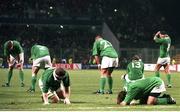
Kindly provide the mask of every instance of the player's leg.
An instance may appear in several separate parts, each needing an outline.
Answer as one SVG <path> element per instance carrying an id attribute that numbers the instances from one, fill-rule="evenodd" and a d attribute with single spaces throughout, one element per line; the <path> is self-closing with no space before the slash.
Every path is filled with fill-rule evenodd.
<path id="1" fill-rule="evenodd" d="M 163 66 L 165 61 L 167 61 L 163 58 L 161 58 L 159 57 L 157 61 L 157 63 L 155 67 L 155 75 L 156 77 L 160 77 L 160 69 L 162 66 L 162 64 Z"/>
<path id="2" fill-rule="evenodd" d="M 21 87 L 24 87 L 24 75 L 23 68 L 23 64 L 21 64 L 19 68 L 18 66 L 19 71 L 19 75 L 21 83 Z"/>
<path id="3" fill-rule="evenodd" d="M 32 74 L 31 83 L 30 92 L 35 92 L 35 88 L 37 79 L 37 74 L 40 68 L 36 66 L 32 66 Z"/>
<path id="4" fill-rule="evenodd" d="M 30 88 L 26 91 L 31 92 L 35 92 L 35 87 L 37 79 L 37 74 L 40 68 L 40 63 L 44 60 L 40 58 L 33 60 L 32 71 L 31 84 Z"/>
<path id="5" fill-rule="evenodd" d="M 159 93 L 150 93 L 150 95 L 148 97 L 147 101 L 147 105 L 153 105 L 157 104 L 157 97 L 161 94 Z"/>
<path id="6" fill-rule="evenodd" d="M 118 66 L 118 58 L 109 58 L 107 59 L 108 63 L 108 66 L 106 80 L 107 78 L 107 83 L 109 87 L 108 92 L 106 93 L 111 94 L 112 94 L 113 82 L 112 73 L 114 69 L 114 68 Z"/>
<path id="7" fill-rule="evenodd" d="M 156 77 L 160 77 L 160 71 L 159 71 L 162 66 L 161 64 L 156 64 L 155 69 L 155 75 Z"/>
<path id="8" fill-rule="evenodd" d="M 170 88 L 172 87 L 171 82 L 171 75 L 169 67 L 169 64 L 165 64 L 167 65 L 164 65 L 165 72 L 167 80 L 167 84 L 168 82 L 167 87 Z"/>
<path id="9" fill-rule="evenodd" d="M 101 61 L 101 67 L 100 74 L 101 74 L 99 82 L 99 90 L 96 92 L 94 93 L 99 94 L 104 94 L 104 90 L 106 83 L 106 79 L 108 66 L 106 65 L 108 65 L 106 59 L 106 57 L 103 57 Z"/>
<path id="10" fill-rule="evenodd" d="M 109 69 L 108 67 L 107 75 L 106 80 L 107 78 L 107 83 L 109 87 L 108 92 L 107 90 L 107 94 L 112 94 L 113 83 L 113 79 L 111 74 L 112 74 L 114 67 L 110 67 Z"/>
<path id="11" fill-rule="evenodd" d="M 9 66 L 7 79 L 7 83 L 6 83 L 3 85 L 1 86 L 5 87 L 9 87 L 10 86 L 10 82 L 13 74 L 13 66 Z"/>
<path id="12" fill-rule="evenodd" d="M 7 83 L 6 83 L 3 85 L 1 86 L 5 87 L 9 87 L 10 86 L 10 82 L 13 74 L 13 70 L 15 62 L 15 58 L 14 57 L 10 55 L 10 62 L 8 62 L 8 67 L 9 65 L 7 79 Z"/>
<path id="13" fill-rule="evenodd" d="M 106 83 L 106 78 L 107 68 L 102 68 L 101 71 L 101 75 L 99 85 L 100 87 L 99 92 L 100 94 L 104 94 L 104 91 Z"/>
<path id="14" fill-rule="evenodd" d="M 21 59 L 15 59 L 18 61 L 16 63 L 18 64 L 17 68 L 19 69 L 19 75 L 21 83 L 21 87 L 24 87 L 24 73 L 23 69 L 24 59 L 24 53 L 21 53 L 19 57 Z"/>
<path id="15" fill-rule="evenodd" d="M 176 104 L 176 102 L 173 97 L 172 97 L 168 94 L 163 94 L 163 95 L 156 98 L 156 102 L 154 103 L 161 105 L 172 104 Z"/>
<path id="16" fill-rule="evenodd" d="M 149 100 L 148 104 L 162 104 L 160 105 L 165 104 L 175 104 L 176 103 L 175 100 L 171 97 L 170 96 L 170 95 L 163 94 L 165 95 L 161 96 L 160 95 L 162 92 L 166 91 L 165 85 L 163 81 L 162 80 L 162 84 L 160 86 L 154 87 L 150 94 L 148 98 L 148 102 Z"/>

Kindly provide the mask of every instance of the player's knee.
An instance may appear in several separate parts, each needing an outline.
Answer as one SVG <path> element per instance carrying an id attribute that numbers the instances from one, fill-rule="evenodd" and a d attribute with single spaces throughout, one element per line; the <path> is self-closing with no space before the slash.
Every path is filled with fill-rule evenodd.
<path id="1" fill-rule="evenodd" d="M 156 98 L 152 96 L 149 96 L 147 101 L 147 105 L 154 105 L 156 101 Z"/>
<path id="2" fill-rule="evenodd" d="M 101 74 L 103 75 L 107 75 L 108 72 L 107 69 L 101 69 Z"/>

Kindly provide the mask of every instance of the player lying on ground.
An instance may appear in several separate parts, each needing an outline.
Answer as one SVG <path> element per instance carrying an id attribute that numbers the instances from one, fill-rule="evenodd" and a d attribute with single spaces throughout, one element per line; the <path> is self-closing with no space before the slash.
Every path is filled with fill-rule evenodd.
<path id="1" fill-rule="evenodd" d="M 64 103 L 66 104 L 70 104 L 70 99 L 69 101 L 70 93 L 70 80 L 68 72 L 61 68 L 50 68 L 46 70 L 45 70 L 43 74 L 42 73 L 42 77 L 39 80 L 39 86 L 42 92 L 43 100 L 45 105 L 48 104 L 49 104 L 49 98 L 53 100 L 52 102 L 55 103 L 59 102 L 61 98 L 62 100 L 63 98 Z"/>
<path id="2" fill-rule="evenodd" d="M 132 102 L 135 98 L 135 100 L 139 100 L 139 104 L 155 105 L 158 104 L 176 104 L 176 101 L 169 95 L 165 94 L 161 96 L 159 95 L 163 92 L 166 91 L 164 83 L 160 78 L 156 77 L 155 77 L 144 78 L 146 79 L 137 80 L 136 82 L 128 84 L 127 91 L 128 92 L 122 91 L 118 94 L 117 100 L 117 104 L 119 104 L 123 106 L 131 104 L 133 104 Z"/>

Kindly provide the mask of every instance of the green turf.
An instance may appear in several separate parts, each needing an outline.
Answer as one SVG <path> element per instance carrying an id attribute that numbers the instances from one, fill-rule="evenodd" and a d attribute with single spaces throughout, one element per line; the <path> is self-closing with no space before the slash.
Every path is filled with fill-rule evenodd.
<path id="1" fill-rule="evenodd" d="M 169 88 L 167 89 L 167 93 L 169 93 L 176 99 L 177 103 L 176 105 L 168 105 L 162 106 L 164 105 L 148 106 L 141 105 L 135 106 L 127 106 L 123 107 L 116 104 L 116 98 L 118 91 L 120 91 L 122 87 L 122 82 L 120 78 L 122 74 L 125 74 L 125 71 L 119 70 L 115 70 L 113 73 L 114 84 L 113 89 L 114 94 L 112 95 L 96 95 L 91 93 L 94 92 L 98 89 L 99 79 L 100 75 L 98 70 L 69 70 L 70 75 L 71 79 L 71 99 L 70 97 L 72 104 L 70 105 L 66 105 L 62 103 L 57 104 L 53 104 L 46 106 L 44 106 L 42 102 L 40 97 L 41 93 L 37 83 L 37 89 L 35 93 L 27 93 L 26 91 L 29 87 L 31 79 L 31 71 L 32 70 L 28 69 L 23 71 L 25 71 L 25 84 L 26 84 L 24 88 L 20 86 L 18 71 L 16 69 L 14 72 L 11 83 L 11 87 L 1 87 L 0 85 L 0 111 L 3 110 L 17 110 L 15 111 L 22 110 L 24 111 L 29 110 L 44 110 L 55 111 L 59 110 L 68 111 L 76 111 L 74 110 L 83 111 L 123 111 L 121 110 L 130 111 L 134 110 L 136 111 L 140 110 L 161 111 L 168 111 L 172 110 L 176 111 L 180 111 L 180 77 L 180 73 L 175 72 L 172 76 L 173 88 Z M 0 76 L 1 74 L 0 82 L 1 86 L 6 80 L 7 76 L 7 69 L 0 69 Z M 155 74 L 152 72 L 145 72 L 147 78 Z M 166 83 L 165 75 L 162 72 L 161 76 Z M 38 75 L 39 76 L 44 71 L 40 71 Z"/>

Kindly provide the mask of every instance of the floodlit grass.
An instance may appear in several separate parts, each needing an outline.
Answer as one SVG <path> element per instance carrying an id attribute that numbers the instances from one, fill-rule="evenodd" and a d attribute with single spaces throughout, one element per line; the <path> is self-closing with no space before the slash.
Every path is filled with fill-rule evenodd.
<path id="1" fill-rule="evenodd" d="M 1 86 L 7 79 L 7 69 L 0 69 L 0 76 L 1 74 L 0 83 L 0 111 L 10 110 L 14 110 L 16 111 L 20 110 L 27 111 L 32 110 L 41 111 L 39 110 L 56 111 L 60 110 L 67 111 L 77 111 L 75 110 L 82 111 L 133 111 L 131 110 L 137 111 L 142 110 L 147 111 L 145 110 L 156 111 L 180 111 L 180 73 L 174 72 L 176 73 L 172 73 L 172 76 L 173 88 L 167 88 L 167 93 L 171 94 L 175 99 L 176 99 L 177 103 L 176 105 L 163 105 L 147 106 L 143 105 L 133 106 L 128 106 L 122 107 L 116 104 L 116 101 L 117 93 L 121 90 L 122 86 L 122 80 L 120 79 L 122 74 L 125 74 L 125 71 L 121 70 L 115 70 L 113 73 L 114 84 L 113 89 L 113 94 L 111 95 L 96 95 L 91 93 L 94 92 L 98 89 L 99 85 L 99 79 L 100 75 L 98 70 L 68 70 L 70 74 L 71 80 L 71 99 L 70 97 L 72 104 L 70 105 L 66 105 L 62 103 L 57 104 L 53 104 L 45 106 L 43 104 L 40 97 L 41 93 L 37 83 L 36 92 L 34 93 L 29 93 L 25 91 L 30 87 L 31 75 L 31 71 L 30 69 L 26 69 L 24 70 L 25 74 L 25 87 L 20 87 L 20 85 L 18 71 L 14 69 L 14 73 L 12 78 L 11 85 L 10 87 L 1 87 Z M 147 78 L 153 75 L 155 74 L 152 72 L 145 72 Z M 162 79 L 166 82 L 166 78 L 163 72 L 161 75 Z M 40 76 L 43 71 L 38 72 L 38 77 Z"/>

